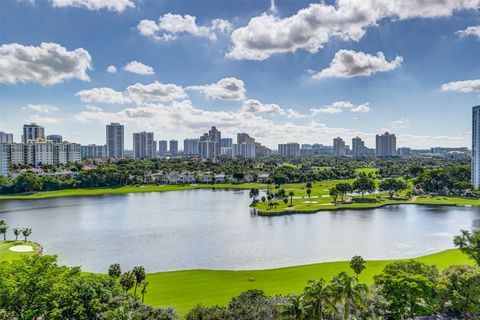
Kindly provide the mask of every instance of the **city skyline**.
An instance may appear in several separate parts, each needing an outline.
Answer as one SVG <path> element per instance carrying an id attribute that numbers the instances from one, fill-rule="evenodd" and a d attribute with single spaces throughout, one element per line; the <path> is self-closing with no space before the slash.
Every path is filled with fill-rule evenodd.
<path id="1" fill-rule="evenodd" d="M 212 124 L 218 126 L 226 136 L 234 137 L 237 132 L 247 132 L 272 149 L 279 143 L 295 141 L 301 144 L 311 142 L 330 144 L 333 137 L 340 136 L 347 142 L 358 135 L 369 146 L 375 145 L 375 136 L 386 131 L 397 133 L 397 147 L 427 148 L 434 146 L 469 146 L 471 138 L 471 106 L 478 105 L 480 88 L 478 1 L 436 3 L 415 1 L 396 6 L 385 0 L 365 1 L 365 12 L 352 12 L 355 1 L 298 2 L 278 1 L 227 1 L 206 9 L 200 2 L 151 2 L 127 0 L 111 4 L 94 1 L 53 1 L 3 1 L 0 16 L 2 23 L 0 85 L 2 99 L 0 103 L 0 130 L 20 136 L 23 123 L 34 122 L 50 128 L 49 133 L 58 133 L 81 144 L 95 144 L 109 122 L 120 122 L 125 125 L 125 148 L 133 149 L 132 136 L 133 132 L 152 131 L 156 136 L 180 141 L 187 137 L 197 137 Z M 300 30 L 306 36 L 299 40 L 291 29 L 293 24 L 303 28 L 307 17 L 318 18 L 312 27 Z M 321 23 L 322 17 L 334 17 L 338 24 L 325 25 Z M 52 57 L 59 57 L 59 65 L 52 63 Z M 371 10 L 374 3 L 382 10 Z"/>

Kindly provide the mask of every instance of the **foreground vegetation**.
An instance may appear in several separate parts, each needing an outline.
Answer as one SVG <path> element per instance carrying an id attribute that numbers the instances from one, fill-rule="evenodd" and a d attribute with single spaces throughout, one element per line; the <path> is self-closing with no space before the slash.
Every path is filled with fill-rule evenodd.
<path id="1" fill-rule="evenodd" d="M 318 319 L 397 319 L 443 312 L 480 313 L 480 269 L 473 264 L 480 265 L 480 229 L 472 233 L 464 231 L 453 239 L 458 249 L 409 260 L 385 261 L 365 261 L 358 255 L 348 262 L 335 262 L 268 270 L 248 271 L 229 271 L 195 270 L 146 274 L 145 269 L 139 266 L 123 273 L 119 264 L 110 265 L 108 276 L 81 273 L 79 267 L 71 268 L 57 265 L 55 257 L 27 256 L 0 263 L 0 319 L 176 319 L 178 313 L 188 319 L 297 319 L 301 320 Z M 142 304 L 147 304 L 165 306 L 157 308 Z M 229 302 L 231 296 L 237 296 Z"/>

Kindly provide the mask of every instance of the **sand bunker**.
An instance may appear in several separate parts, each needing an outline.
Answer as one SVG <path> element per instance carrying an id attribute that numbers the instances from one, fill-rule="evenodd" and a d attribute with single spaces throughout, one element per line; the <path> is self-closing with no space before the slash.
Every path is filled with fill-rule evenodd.
<path id="1" fill-rule="evenodd" d="M 17 252 L 31 252 L 33 251 L 33 247 L 29 245 L 17 245 L 9 248 L 10 251 Z"/>

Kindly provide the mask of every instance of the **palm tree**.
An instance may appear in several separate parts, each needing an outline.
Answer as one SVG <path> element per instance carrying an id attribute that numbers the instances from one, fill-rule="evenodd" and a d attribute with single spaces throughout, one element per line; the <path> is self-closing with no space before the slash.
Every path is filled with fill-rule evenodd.
<path id="1" fill-rule="evenodd" d="M 252 198 L 252 203 L 255 203 L 256 201 L 256 197 L 258 197 L 259 193 L 259 189 L 255 188 L 251 188 L 249 192 L 249 197 Z"/>
<path id="2" fill-rule="evenodd" d="M 19 234 L 20 235 L 22 231 L 21 228 L 15 227 L 14 229 L 13 227 L 13 232 L 15 236 L 15 241 L 19 240 L 18 239 Z"/>
<path id="3" fill-rule="evenodd" d="M 145 268 L 142 266 L 135 266 L 132 271 L 132 274 L 133 272 L 135 278 L 135 282 L 134 295 L 136 295 L 136 292 L 138 284 L 139 284 L 145 280 L 146 275 Z"/>
<path id="4" fill-rule="evenodd" d="M 142 303 L 144 303 L 144 297 L 147 292 L 147 290 L 148 282 L 144 281 L 142 283 L 142 288 L 141 292 L 142 296 Z"/>
<path id="5" fill-rule="evenodd" d="M 320 320 L 327 319 L 328 313 L 334 312 L 337 309 L 332 298 L 332 289 L 330 285 L 326 284 L 325 280 L 322 279 L 319 281 L 310 280 L 308 285 L 305 287 L 303 296 L 305 300 L 304 303 L 304 307 L 311 318 L 308 319 L 316 319 Z"/>
<path id="6" fill-rule="evenodd" d="M 357 277 L 348 275 L 346 272 L 342 272 L 331 280 L 335 297 L 337 302 L 343 304 L 343 312 L 344 310 L 343 319 L 348 320 L 350 317 L 351 309 L 355 310 L 359 308 L 366 309 L 366 298 L 369 293 L 369 289 L 365 284 L 357 282 Z"/>
<path id="7" fill-rule="evenodd" d="M 365 266 L 366 261 L 360 256 L 353 256 L 350 262 L 350 267 L 355 273 L 357 277 L 357 281 L 360 274 L 366 267 Z"/>
<path id="8" fill-rule="evenodd" d="M 24 237 L 24 242 L 27 242 L 27 238 L 31 235 L 32 231 L 32 229 L 30 228 L 23 228 L 21 232 Z"/>
<path id="9" fill-rule="evenodd" d="M 6 222 L 4 221 L 6 220 L 0 220 L 0 234 L 3 234 L 4 240 L 6 240 L 6 234 L 8 230 L 9 227 L 8 226 Z"/>
<path id="10" fill-rule="evenodd" d="M 111 264 L 108 271 L 109 276 L 113 277 L 114 279 L 118 278 L 121 274 L 121 268 L 120 264 L 116 263 L 112 264 Z"/>
<path id="11" fill-rule="evenodd" d="M 120 284 L 124 290 L 126 292 L 131 289 L 132 289 L 135 284 L 135 275 L 130 271 L 129 271 L 121 274 L 119 282 L 120 282 Z"/>
<path id="12" fill-rule="evenodd" d="M 302 320 L 304 316 L 304 311 L 302 297 L 301 295 L 293 295 L 289 297 L 289 299 L 288 303 L 281 306 L 279 312 L 280 319 L 284 318 L 289 319 Z"/>
<path id="13" fill-rule="evenodd" d="M 293 196 L 296 194 L 292 191 L 291 190 L 288 194 L 290 198 L 290 206 L 293 206 Z"/>

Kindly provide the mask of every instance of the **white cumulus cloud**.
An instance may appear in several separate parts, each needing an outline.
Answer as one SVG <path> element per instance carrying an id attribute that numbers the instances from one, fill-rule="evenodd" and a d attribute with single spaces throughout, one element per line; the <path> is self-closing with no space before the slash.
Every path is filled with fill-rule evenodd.
<path id="1" fill-rule="evenodd" d="M 77 92 L 75 96 L 79 96 L 82 101 L 86 103 L 122 104 L 127 104 L 131 103 L 139 105 L 146 103 L 163 102 L 170 102 L 176 100 L 181 100 L 187 98 L 187 96 L 183 88 L 174 84 L 166 84 L 156 81 L 146 85 L 139 83 L 129 86 L 123 92 L 117 91 L 111 88 L 104 87 L 98 88 L 94 88 Z"/>
<path id="2" fill-rule="evenodd" d="M 104 9 L 112 11 L 121 12 L 128 8 L 135 8 L 135 1 L 131 0 L 50 0 L 51 5 L 54 7 L 78 7 L 85 8 L 91 10 L 99 10 Z"/>
<path id="3" fill-rule="evenodd" d="M 114 74 L 115 72 L 116 74 L 118 70 L 117 69 L 114 65 L 111 65 L 106 68 L 106 72 Z"/>
<path id="4" fill-rule="evenodd" d="M 81 48 L 70 51 L 58 44 L 54 43 L 43 43 L 39 46 L 26 46 L 16 43 L 4 44 L 0 46 L 0 82 L 9 84 L 33 82 L 43 85 L 51 85 L 63 82 L 69 79 L 78 79 L 84 81 L 90 81 L 86 71 L 91 69 L 91 56 L 85 49 Z"/>
<path id="5" fill-rule="evenodd" d="M 471 80 L 457 81 L 446 83 L 441 86 L 441 90 L 444 91 L 453 91 L 465 93 L 476 92 L 480 92 L 480 79 L 474 79 L 476 80 Z"/>
<path id="6" fill-rule="evenodd" d="M 334 114 L 344 112 L 342 111 L 347 110 L 354 113 L 359 112 L 364 113 L 369 112 L 373 109 L 370 108 L 369 103 L 359 104 L 361 105 L 355 105 L 349 101 L 338 101 L 328 105 L 326 105 L 319 108 L 310 108 L 310 112 L 312 116 L 316 116 L 322 114 Z"/>
<path id="7" fill-rule="evenodd" d="M 276 104 L 270 103 L 272 104 L 263 103 L 258 100 L 254 99 L 248 99 L 243 102 L 240 112 L 244 113 L 261 114 L 268 114 L 281 115 L 291 119 L 298 119 L 305 118 L 305 116 L 296 110 L 289 108 L 285 109 Z"/>
<path id="8" fill-rule="evenodd" d="M 266 13 L 252 18 L 246 26 L 235 29 L 231 35 L 231 49 L 228 56 L 234 59 L 263 60 L 274 54 L 292 52 L 302 49 L 314 54 L 334 37 L 347 41 L 359 41 L 364 35 L 368 27 L 377 25 L 380 20 L 387 18 L 393 19 L 428 18 L 451 16 L 455 10 L 478 9 L 480 5 L 480 0 L 362 0 L 337 0 L 335 4 L 330 5 L 324 2 L 311 4 L 290 17 L 278 17 L 273 13 Z"/>
<path id="9" fill-rule="evenodd" d="M 190 90 L 199 91 L 203 93 L 209 98 L 225 100 L 245 100 L 245 88 L 244 81 L 237 79 L 233 77 L 224 78 L 215 83 L 206 85 L 194 86 L 190 86 L 186 88 Z"/>
<path id="10" fill-rule="evenodd" d="M 137 29 L 141 35 L 151 37 L 157 40 L 162 40 L 166 41 L 175 39 L 178 35 L 185 34 L 190 34 L 195 36 L 208 38 L 211 40 L 217 40 L 217 32 L 221 32 L 223 33 L 227 32 L 231 29 L 231 25 L 228 20 L 220 19 L 215 19 L 211 21 L 210 25 L 198 25 L 196 21 L 196 17 L 191 15 L 183 15 L 167 13 L 159 17 L 158 22 L 152 20 L 144 19 L 139 22 L 137 26 Z"/>
<path id="11" fill-rule="evenodd" d="M 43 104 L 28 104 L 27 106 L 23 108 L 24 110 L 28 111 L 32 111 L 40 113 L 45 113 L 50 114 L 48 113 L 53 113 L 59 110 L 59 108 L 55 106 Z"/>
<path id="12" fill-rule="evenodd" d="M 133 73 L 144 75 L 149 75 L 154 74 L 154 70 L 153 67 L 144 64 L 135 60 L 128 63 L 123 67 L 124 70 Z"/>
<path id="13" fill-rule="evenodd" d="M 361 76 L 369 76 L 375 73 L 390 71 L 400 66 L 403 60 L 403 57 L 397 56 L 393 61 L 387 61 L 383 53 L 379 52 L 375 55 L 368 54 L 363 52 L 358 52 L 350 50 L 339 50 L 335 55 L 328 68 L 322 70 L 311 77 L 314 79 L 319 79 L 331 77 L 346 78 Z"/>
<path id="14" fill-rule="evenodd" d="M 457 35 L 461 37 L 473 36 L 480 40 L 480 25 L 475 25 L 477 26 L 470 26 L 463 30 L 460 30 L 456 32 Z"/>

